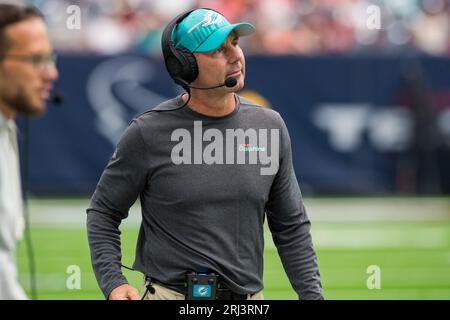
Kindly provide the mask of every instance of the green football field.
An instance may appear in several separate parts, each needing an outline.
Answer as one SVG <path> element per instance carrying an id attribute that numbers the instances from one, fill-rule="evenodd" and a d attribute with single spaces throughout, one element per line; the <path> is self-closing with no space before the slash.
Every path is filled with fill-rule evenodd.
<path id="1" fill-rule="evenodd" d="M 325 298 L 330 299 L 450 299 L 450 198 L 306 198 L 305 202 L 312 222 L 312 234 L 318 257 Z M 88 199 L 34 199 L 30 203 L 32 234 L 37 273 L 38 299 L 103 299 L 91 268 L 86 232 L 84 211 L 88 204 Z M 271 239 L 270 232 L 265 230 L 266 248 L 264 256 L 265 299 L 296 299 L 296 295 L 290 285 Z M 132 266 L 139 222 L 139 208 L 133 207 L 130 216 L 122 226 L 122 242 L 123 264 Z M 18 260 L 21 282 L 29 293 L 29 274 L 25 242 L 21 241 L 18 250 Z M 131 285 L 141 288 L 142 275 L 137 272 L 123 270 Z M 79 279 L 74 278 L 79 270 Z"/>

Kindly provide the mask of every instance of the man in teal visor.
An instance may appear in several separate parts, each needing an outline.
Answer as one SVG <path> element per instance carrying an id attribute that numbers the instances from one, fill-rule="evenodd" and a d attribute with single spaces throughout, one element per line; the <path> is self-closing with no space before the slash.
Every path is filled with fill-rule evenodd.
<path id="1" fill-rule="evenodd" d="M 238 95 L 237 91 L 244 87 L 245 71 L 245 58 L 238 39 L 252 33 L 256 30 L 250 23 L 230 24 L 223 15 L 211 9 L 198 9 L 183 13 L 171 21 L 164 30 L 161 42 L 165 65 L 172 79 L 186 91 L 134 119 L 122 137 L 112 158 L 102 175 L 88 209 L 87 224 L 92 263 L 100 287 L 107 299 L 192 300 L 264 300 L 263 287 L 264 220 L 267 220 L 284 267 L 293 287 L 301 299 L 323 299 L 317 259 L 310 232 L 310 224 L 293 167 L 290 139 L 286 125 L 278 112 L 262 107 Z M 141 293 L 129 285 L 121 270 L 120 235 L 119 226 L 138 197 L 141 203 L 142 222 L 137 243 L 134 268 L 147 276 Z"/>

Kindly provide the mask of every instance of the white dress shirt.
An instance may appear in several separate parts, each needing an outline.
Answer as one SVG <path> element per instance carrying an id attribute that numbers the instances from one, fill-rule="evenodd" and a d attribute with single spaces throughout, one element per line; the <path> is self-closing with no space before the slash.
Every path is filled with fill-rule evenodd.
<path id="1" fill-rule="evenodd" d="M 5 118 L 2 112 L 0 112 L 0 299 L 27 299 L 20 285 L 17 281 L 16 255 L 16 243 L 22 236 L 24 228 L 24 221 L 20 174 L 20 169 L 17 139 L 17 130 L 14 120 Z"/>

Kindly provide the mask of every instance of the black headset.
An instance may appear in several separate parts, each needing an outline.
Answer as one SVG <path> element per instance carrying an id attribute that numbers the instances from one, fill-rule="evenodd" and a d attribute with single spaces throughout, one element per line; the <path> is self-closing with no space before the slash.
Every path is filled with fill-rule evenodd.
<path id="1" fill-rule="evenodd" d="M 205 9 L 212 10 L 220 14 L 222 14 L 215 10 L 207 8 L 199 8 L 191 10 L 182 13 L 173 19 L 165 28 L 162 35 L 161 42 L 162 51 L 167 71 L 174 81 L 179 85 L 186 89 L 189 88 L 185 85 L 194 81 L 198 75 L 198 67 L 196 59 L 193 53 L 189 51 L 186 47 L 180 46 L 175 46 L 172 36 L 174 30 L 178 24 L 192 12 L 199 9 Z"/>

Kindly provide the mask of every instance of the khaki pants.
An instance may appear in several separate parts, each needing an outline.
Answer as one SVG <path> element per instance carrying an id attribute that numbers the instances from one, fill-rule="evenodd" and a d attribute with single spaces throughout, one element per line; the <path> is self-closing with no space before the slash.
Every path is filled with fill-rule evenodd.
<path id="1" fill-rule="evenodd" d="M 146 295 L 143 300 L 185 300 L 185 296 L 183 294 L 157 284 L 153 283 L 153 287 L 155 288 L 155 293 L 153 294 L 152 295 L 149 291 Z M 254 294 L 248 294 L 247 296 L 247 300 L 264 300 L 263 292 L 261 291 L 258 292 Z M 146 286 L 145 288 L 146 283 L 144 283 L 143 290 L 144 293 L 146 290 Z"/>

